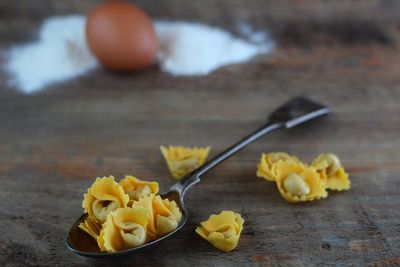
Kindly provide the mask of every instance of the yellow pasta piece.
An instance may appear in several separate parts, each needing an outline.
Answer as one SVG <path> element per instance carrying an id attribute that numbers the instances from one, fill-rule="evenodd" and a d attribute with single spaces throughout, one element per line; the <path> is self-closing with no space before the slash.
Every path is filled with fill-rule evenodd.
<path id="1" fill-rule="evenodd" d="M 338 157 L 331 153 L 326 154 L 321 154 L 313 161 L 311 165 L 317 170 L 321 177 L 327 189 L 340 191 L 344 190 L 348 190 L 350 188 L 351 184 L 348 173 L 344 169 Z"/>
<path id="2" fill-rule="evenodd" d="M 163 199 L 159 196 L 155 196 L 153 203 L 156 211 L 156 220 L 157 235 L 162 236 L 174 231 L 177 227 L 182 217 L 182 214 L 180 210 L 175 201 L 171 201 L 167 199 Z"/>
<path id="3" fill-rule="evenodd" d="M 148 237 L 151 241 L 156 239 L 156 229 L 154 219 L 153 200 L 152 202 L 153 197 L 151 196 L 146 196 L 148 197 L 143 197 L 133 203 L 132 207 L 134 208 L 137 207 L 141 207 L 146 209 L 149 213 L 148 219 L 147 228 L 146 227 Z"/>
<path id="4" fill-rule="evenodd" d="M 166 234 L 171 232 L 176 229 L 182 217 L 182 214 L 177 205 L 175 201 L 171 201 L 167 199 L 163 199 L 158 195 L 149 195 L 151 196 L 142 197 L 137 201 L 133 203 L 133 207 L 142 207 L 149 211 L 150 216 L 148 217 L 147 232 L 150 240 L 153 240 Z"/>
<path id="5" fill-rule="evenodd" d="M 129 195 L 129 202 L 128 206 L 132 206 L 133 202 L 138 200 L 141 197 L 147 196 L 151 194 L 157 194 L 159 190 L 159 186 L 157 182 L 154 182 L 144 181 L 137 178 L 136 177 L 127 175 L 125 178 L 120 181 L 121 186 L 122 186 L 125 193 Z"/>
<path id="6" fill-rule="evenodd" d="M 81 222 L 78 227 L 90 235 L 96 240 L 99 235 L 101 229 L 101 225 L 95 221 L 90 217 L 87 217 L 84 222 Z"/>
<path id="7" fill-rule="evenodd" d="M 121 185 L 116 182 L 113 176 L 98 178 L 96 180 L 84 195 L 84 199 L 82 203 L 83 208 L 85 213 L 86 211 L 91 219 L 98 223 L 104 223 L 109 212 L 110 212 L 118 208 L 123 208 L 127 206 L 129 200 L 129 196 L 125 193 Z"/>
<path id="8" fill-rule="evenodd" d="M 98 238 L 98 242 L 99 248 L 103 251 L 111 252 L 118 251 L 139 246 L 147 242 L 147 237 L 146 230 L 149 214 L 147 209 L 140 207 L 131 208 L 127 207 L 128 208 L 119 208 L 109 213 Z"/>
<path id="9" fill-rule="evenodd" d="M 175 179 L 180 179 L 197 168 L 203 165 L 208 155 L 211 148 L 209 147 L 199 148 L 197 147 L 191 148 L 179 146 L 168 146 L 170 147 L 161 146 L 160 148 L 163 155 L 167 163 L 169 169 L 171 173 Z"/>
<path id="10" fill-rule="evenodd" d="M 327 197 L 327 192 L 323 183 L 318 173 L 315 168 L 306 166 L 300 163 L 295 162 L 291 161 L 281 161 L 277 163 L 276 168 L 277 177 L 276 180 L 277 187 L 280 193 L 284 199 L 288 202 L 292 203 L 315 200 Z"/>
<path id="11" fill-rule="evenodd" d="M 241 216 L 241 215 L 232 211 L 223 211 L 217 215 L 211 215 L 207 221 L 203 221 L 196 229 L 197 233 L 215 247 L 220 250 L 226 252 L 231 251 L 237 246 L 239 239 L 243 226 L 244 221 Z"/>
<path id="12" fill-rule="evenodd" d="M 97 243 L 101 251 L 107 251 L 107 250 L 104 245 L 105 242 L 103 236 L 104 238 L 104 231 L 103 227 L 100 231 L 100 233 L 98 237 L 97 238 Z"/>
<path id="13" fill-rule="evenodd" d="M 275 181 L 277 176 L 276 171 L 276 163 L 282 161 L 292 161 L 298 163 L 302 163 L 295 157 L 291 156 L 286 153 L 282 152 L 272 152 L 270 153 L 266 153 L 268 154 L 263 153 L 259 162 L 257 166 L 257 173 L 256 175 L 261 178 L 263 178 L 270 181 Z"/>

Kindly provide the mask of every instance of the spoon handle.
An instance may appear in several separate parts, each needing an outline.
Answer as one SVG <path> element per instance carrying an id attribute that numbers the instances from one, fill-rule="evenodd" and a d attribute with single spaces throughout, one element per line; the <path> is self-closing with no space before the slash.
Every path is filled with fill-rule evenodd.
<path id="1" fill-rule="evenodd" d="M 268 124 L 258 129 L 249 135 L 227 149 L 216 156 L 205 164 L 200 167 L 191 173 L 180 180 L 174 187 L 180 191 L 182 198 L 188 188 L 200 181 L 200 177 L 211 169 L 225 160 L 242 149 L 248 145 L 252 143 L 273 130 L 283 127 L 282 123 L 268 123 Z"/>

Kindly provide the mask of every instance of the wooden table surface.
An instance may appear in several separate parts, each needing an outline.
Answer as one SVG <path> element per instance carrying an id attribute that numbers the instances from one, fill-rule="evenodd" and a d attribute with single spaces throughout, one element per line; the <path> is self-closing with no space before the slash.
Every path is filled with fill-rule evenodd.
<path id="1" fill-rule="evenodd" d="M 262 56 L 247 64 L 225 67 L 205 77 L 174 78 L 153 67 L 140 73 L 123 75 L 97 70 L 81 78 L 54 85 L 38 93 L 27 95 L 7 88 L 4 73 L 0 79 L 0 266 L 60 265 L 201 266 L 400 266 L 400 103 L 400 63 L 399 49 L 400 1 L 284 1 L 244 0 L 192 1 L 177 0 L 149 1 L 135 1 L 156 18 L 199 21 L 234 31 L 237 21 L 248 22 L 260 29 L 269 29 L 279 45 L 272 55 Z M 66 246 L 67 230 L 81 213 L 82 194 L 97 176 L 130 174 L 159 182 L 163 191 L 174 183 L 159 151 L 159 145 L 211 145 L 213 156 L 265 122 L 267 114 L 286 100 L 296 95 L 306 95 L 331 106 L 334 112 L 331 116 L 293 130 L 275 132 L 242 151 L 209 173 L 187 194 L 186 203 L 190 213 L 188 224 L 175 236 L 151 250 L 115 260 L 97 260 L 81 257 L 69 252 Z M 343 193 L 331 193 L 327 199 L 310 203 L 291 205 L 283 200 L 273 184 L 255 176 L 257 162 L 261 153 L 276 150 L 292 153 L 308 161 L 321 152 L 336 152 L 350 173 L 352 189 Z M 0 48 L 33 40 L 42 20 L 49 16 L 87 13 L 97 1 L 42 1 L 0 1 Z M 231 253 L 219 252 L 193 232 L 199 222 L 222 210 L 233 210 L 242 214 L 246 222 L 238 247 Z"/>

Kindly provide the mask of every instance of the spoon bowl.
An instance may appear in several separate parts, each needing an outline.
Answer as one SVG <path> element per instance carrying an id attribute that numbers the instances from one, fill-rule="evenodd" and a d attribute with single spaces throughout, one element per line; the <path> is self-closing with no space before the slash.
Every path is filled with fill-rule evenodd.
<path id="1" fill-rule="evenodd" d="M 120 256 L 129 254 L 152 247 L 171 236 L 182 228 L 188 220 L 188 213 L 184 203 L 184 195 L 190 187 L 199 182 L 202 175 L 231 156 L 268 133 L 276 129 L 283 128 L 289 129 L 305 122 L 321 116 L 330 113 L 330 109 L 323 105 L 312 101 L 304 97 L 297 97 L 286 103 L 277 109 L 269 116 L 268 123 L 219 154 L 202 166 L 187 175 L 174 185 L 171 188 L 166 194 L 160 194 L 161 198 L 175 201 L 182 213 L 182 218 L 175 230 L 155 240 L 137 247 L 115 252 L 101 252 L 97 245 L 96 241 L 89 235 L 79 228 L 79 224 L 87 218 L 88 214 L 83 214 L 73 225 L 68 234 L 67 241 L 68 248 L 73 252 L 82 256 L 98 258 L 106 258 Z"/>

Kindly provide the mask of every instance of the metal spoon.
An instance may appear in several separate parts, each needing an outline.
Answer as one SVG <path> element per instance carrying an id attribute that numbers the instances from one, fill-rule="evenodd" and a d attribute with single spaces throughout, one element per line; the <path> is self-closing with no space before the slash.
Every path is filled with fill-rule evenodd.
<path id="1" fill-rule="evenodd" d="M 68 248 L 73 252 L 80 255 L 90 257 L 114 257 L 133 253 L 153 246 L 166 239 L 175 233 L 183 227 L 187 221 L 188 217 L 188 212 L 184 204 L 184 196 L 189 188 L 200 181 L 200 177 L 208 171 L 240 150 L 258 139 L 273 130 L 281 128 L 292 128 L 305 122 L 326 114 L 330 113 L 330 109 L 322 104 L 316 103 L 304 97 L 298 97 L 291 100 L 276 110 L 269 116 L 267 124 L 252 133 L 224 151 L 205 164 L 186 176 L 177 183 L 166 193 L 161 195 L 162 198 L 167 198 L 176 202 L 180 208 L 182 214 L 182 218 L 176 229 L 172 232 L 156 240 L 150 242 L 141 246 L 121 251 L 108 253 L 100 251 L 94 239 L 78 227 L 80 223 L 86 219 L 87 214 L 82 215 L 74 224 L 70 230 L 68 235 L 67 242 Z"/>

